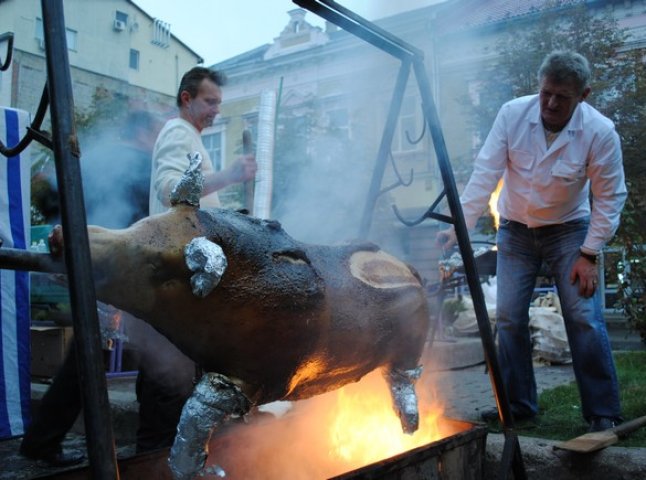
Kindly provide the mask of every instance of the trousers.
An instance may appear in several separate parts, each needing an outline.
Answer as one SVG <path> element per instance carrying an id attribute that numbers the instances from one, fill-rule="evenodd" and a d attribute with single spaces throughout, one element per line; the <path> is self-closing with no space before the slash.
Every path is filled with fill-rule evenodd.
<path id="1" fill-rule="evenodd" d="M 538 412 L 537 393 L 532 360 L 532 349 L 529 325 L 529 309 L 538 273 L 544 261 L 554 279 L 560 300 L 573 363 L 573 368 L 579 391 L 583 418 L 588 421 L 594 416 L 621 419 L 617 377 L 601 303 L 602 292 L 597 289 L 592 297 L 586 298 L 578 293 L 578 282 L 571 284 L 570 274 L 574 264 L 580 255 L 580 247 L 583 243 L 588 229 L 589 221 L 588 217 L 561 224 L 534 228 L 502 218 L 497 235 L 497 295 L 496 318 L 498 329 L 498 349 L 501 372 L 510 402 L 512 413 L 516 416 L 533 416 Z"/>

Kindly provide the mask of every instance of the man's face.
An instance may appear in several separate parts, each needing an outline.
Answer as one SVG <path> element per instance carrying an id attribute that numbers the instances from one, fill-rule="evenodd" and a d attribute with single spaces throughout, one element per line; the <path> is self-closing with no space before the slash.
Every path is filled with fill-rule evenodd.
<path id="1" fill-rule="evenodd" d="M 540 83 L 540 92 L 539 90 L 541 116 L 544 126 L 550 130 L 555 131 L 559 131 L 567 124 L 573 113 L 577 105 L 585 99 L 590 92 L 590 88 L 586 87 L 583 92 L 579 92 L 577 88 L 570 82 L 561 83 L 557 83 L 548 77 L 543 77 Z"/>
<path id="2" fill-rule="evenodd" d="M 203 79 L 199 86 L 197 94 L 194 98 L 191 98 L 188 92 L 184 91 L 181 95 L 183 107 L 182 110 L 182 117 L 194 125 L 198 132 L 212 125 L 215 118 L 219 112 L 222 101 L 222 93 L 220 87 L 208 79 Z"/>

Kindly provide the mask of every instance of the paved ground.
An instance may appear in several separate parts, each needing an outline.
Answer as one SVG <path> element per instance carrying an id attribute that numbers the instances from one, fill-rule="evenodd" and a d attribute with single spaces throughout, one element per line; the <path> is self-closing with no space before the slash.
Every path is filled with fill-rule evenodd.
<path id="1" fill-rule="evenodd" d="M 457 341 L 435 342 L 431 352 L 425 358 L 427 373 L 424 378 L 424 388 L 433 388 L 444 401 L 445 409 L 445 416 L 457 419 L 478 422 L 481 410 L 495 407 L 493 391 L 489 376 L 485 371 L 481 344 L 479 338 L 468 338 Z M 136 415 L 137 405 L 134 394 L 134 378 L 114 378 L 108 380 L 110 402 L 112 406 L 118 458 L 124 458 L 133 455 L 132 443 L 136 426 Z M 50 474 L 56 471 L 37 463 L 26 460 L 17 454 L 19 439 L 0 441 L 0 480 L 14 480 L 31 479 Z M 574 381 L 571 365 L 556 366 L 536 365 L 535 370 L 539 390 L 547 389 Z M 73 433 L 69 437 L 68 446 L 84 449 L 85 437 L 77 432 L 82 432 L 82 426 L 79 421 Z M 487 449 L 489 454 L 490 445 L 494 456 L 500 453 L 504 441 L 501 437 L 490 434 Z M 523 452 L 526 448 L 534 453 L 527 453 L 537 458 L 536 451 L 550 446 L 548 442 L 543 442 L 539 448 L 523 441 Z M 552 480 L 572 478 L 638 478 L 633 476 L 621 477 L 614 477 L 606 472 L 604 477 L 570 477 L 551 474 Z M 37 400 L 46 389 L 47 385 L 33 384 L 33 397 Z M 545 471 L 545 466 L 530 465 L 529 470 Z M 563 466 L 559 466 L 556 471 L 564 472 Z M 536 478 L 548 478 L 537 474 Z M 494 457 L 493 464 L 497 464 Z"/>

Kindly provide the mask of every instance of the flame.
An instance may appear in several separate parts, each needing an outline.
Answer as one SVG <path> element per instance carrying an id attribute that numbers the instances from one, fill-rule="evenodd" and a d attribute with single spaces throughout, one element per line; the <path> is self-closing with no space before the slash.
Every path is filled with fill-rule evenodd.
<path id="1" fill-rule="evenodd" d="M 439 424 L 443 409 L 438 405 L 420 412 L 420 428 L 412 435 L 403 434 L 400 421 L 394 411 L 388 387 L 382 377 L 373 373 L 362 381 L 361 387 L 354 385 L 344 387 L 337 392 L 336 406 L 331 413 L 332 418 L 329 429 L 330 456 L 344 461 L 350 469 L 355 468 L 379 461 L 435 441 L 443 437 Z"/>
<path id="2" fill-rule="evenodd" d="M 289 411 L 277 417 L 266 415 L 258 421 L 237 425 L 219 438 L 212 439 L 208 464 L 221 466 L 232 480 L 248 479 L 259 480 L 307 480 L 333 477 L 397 455 L 447 437 L 465 429 L 442 417 L 444 409 L 434 395 L 433 386 L 424 373 L 417 383 L 420 411 L 420 425 L 418 431 L 411 435 L 404 434 L 399 419 L 394 411 L 388 386 L 380 371 L 375 371 L 364 377 L 361 381 L 310 399 L 292 403 Z"/>
<path id="3" fill-rule="evenodd" d="M 498 230 L 499 224 L 499 213 L 497 209 L 497 204 L 500 193 L 503 186 L 503 181 L 504 180 L 500 179 L 496 187 L 489 200 L 489 208 L 491 213 L 494 218 L 494 225 L 496 230 Z"/>

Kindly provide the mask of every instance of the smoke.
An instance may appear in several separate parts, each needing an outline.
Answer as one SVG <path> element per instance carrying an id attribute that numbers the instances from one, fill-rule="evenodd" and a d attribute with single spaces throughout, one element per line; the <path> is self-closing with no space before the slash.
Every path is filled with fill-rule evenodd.
<path id="1" fill-rule="evenodd" d="M 320 244 L 333 244 L 357 238 L 361 235 L 361 222 L 368 204 L 370 189 L 381 138 L 380 131 L 369 130 L 367 126 L 375 123 L 368 117 L 376 115 L 385 123 L 400 62 L 368 45 L 362 45 L 353 52 L 353 57 L 342 60 L 357 71 L 353 78 L 338 89 L 345 92 L 341 97 L 323 98 L 313 94 L 303 100 L 302 85 L 287 86 L 283 94 L 284 101 L 278 105 L 278 113 L 275 164 L 276 197 L 272 213 L 288 233 L 301 241 Z M 380 196 L 376 211 L 369 208 L 369 214 L 373 219 L 385 212 L 392 221 L 390 193 Z M 387 164 L 384 185 L 393 175 L 391 167 Z M 381 243 L 381 239 L 372 230 L 370 240 Z M 379 65 L 379 74 L 375 74 L 374 65 Z M 299 96 L 297 105 L 289 103 Z"/>
<path id="2" fill-rule="evenodd" d="M 87 136 L 81 155 L 81 169 L 86 210 L 88 223 L 111 228 L 125 228 L 148 214 L 148 201 L 150 182 L 152 147 L 161 124 L 160 120 L 150 113 L 143 111 L 134 111 L 127 116 L 120 128 L 107 128 Z"/>

